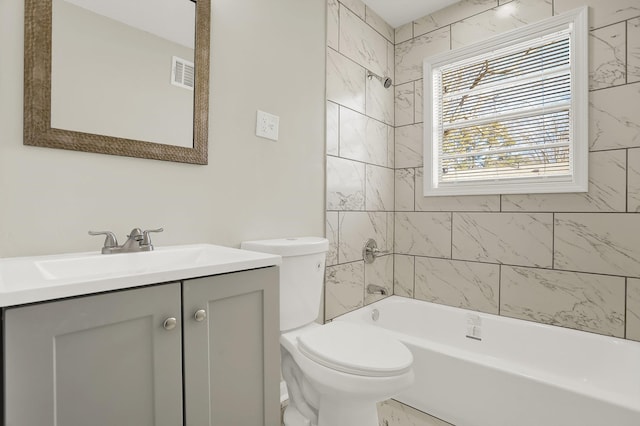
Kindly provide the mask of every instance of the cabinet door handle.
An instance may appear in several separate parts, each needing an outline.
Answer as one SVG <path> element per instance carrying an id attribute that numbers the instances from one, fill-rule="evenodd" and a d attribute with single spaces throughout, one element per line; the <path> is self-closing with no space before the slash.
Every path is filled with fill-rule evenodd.
<path id="1" fill-rule="evenodd" d="M 203 309 L 199 309 L 201 310 L 197 310 L 194 315 L 194 319 L 198 322 L 201 322 L 206 319 L 207 315 L 205 310 Z"/>
<path id="2" fill-rule="evenodd" d="M 177 324 L 177 321 L 175 317 L 170 317 L 165 320 L 163 324 L 164 329 L 169 330 L 171 330 L 175 328 Z"/>

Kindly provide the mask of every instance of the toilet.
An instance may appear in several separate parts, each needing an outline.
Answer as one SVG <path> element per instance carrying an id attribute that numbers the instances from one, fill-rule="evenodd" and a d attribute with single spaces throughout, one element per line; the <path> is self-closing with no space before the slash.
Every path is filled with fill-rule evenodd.
<path id="1" fill-rule="evenodd" d="M 242 242 L 241 249 L 282 255 L 280 271 L 280 321 L 281 369 L 289 394 L 289 404 L 284 415 L 284 425 L 289 426 L 378 426 L 376 403 L 387 399 L 401 392 L 413 383 L 412 354 L 402 343 L 372 326 L 336 321 L 323 325 L 315 323 L 320 306 L 324 279 L 325 260 L 328 244 L 327 239 L 315 237 L 305 237 Z"/>

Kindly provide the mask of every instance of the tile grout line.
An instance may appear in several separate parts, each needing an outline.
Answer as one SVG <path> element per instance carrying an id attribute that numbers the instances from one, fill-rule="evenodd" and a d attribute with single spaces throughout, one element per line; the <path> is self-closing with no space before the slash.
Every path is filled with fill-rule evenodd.
<path id="1" fill-rule="evenodd" d="M 327 99 L 328 102 L 331 102 L 335 104 L 340 106 L 340 107 L 353 112 L 357 114 L 361 115 L 367 118 L 375 121 L 388 127 L 394 128 L 395 130 L 396 125 L 389 124 L 375 117 L 370 116 L 365 113 L 359 111 L 348 106 L 344 105 L 341 104 L 333 100 Z M 345 56 L 345 58 L 349 59 L 351 58 L 349 58 Z M 400 126 L 398 127 L 402 127 L 404 126 Z M 365 89 L 366 91 L 366 86 Z"/>
<path id="2" fill-rule="evenodd" d="M 416 299 L 416 275 L 415 277 L 416 269 L 415 265 L 416 263 L 416 256 L 413 256 L 412 259 L 413 260 L 412 265 L 412 298 Z"/>
<path id="3" fill-rule="evenodd" d="M 336 261 L 338 265 L 339 262 L 339 258 L 340 258 L 339 254 L 340 250 L 340 231 L 339 233 L 340 227 L 340 213 L 342 212 L 336 212 L 338 213 L 337 215 L 338 219 L 337 224 L 338 229 L 336 230 L 337 238 L 336 257 Z"/>
<path id="4" fill-rule="evenodd" d="M 498 316 L 502 315 L 501 310 L 501 304 L 502 284 L 502 264 L 500 264 L 498 270 Z"/>
<path id="5" fill-rule="evenodd" d="M 357 13 L 341 2 L 337 1 L 338 4 L 343 6 L 346 9 L 352 13 L 361 21 L 374 31 L 379 34 L 382 38 L 391 43 L 395 45 L 395 29 L 391 28 L 393 30 L 394 34 L 394 41 L 389 40 L 388 38 L 375 28 L 368 22 L 366 20 L 366 10 L 371 8 L 369 8 L 365 3 L 365 18 L 360 17 Z M 383 18 L 382 21 L 386 24 L 390 26 Z M 338 13 L 338 18 L 340 15 L 338 11 Z"/>
<path id="6" fill-rule="evenodd" d="M 337 105 L 337 116 L 338 158 L 340 158 L 341 152 L 340 121 L 340 112 L 342 105 L 336 102 L 329 100 L 325 89 L 325 96 L 326 102 L 331 102 Z M 339 265 L 340 255 L 340 211 L 337 211 L 337 217 L 336 242 L 336 265 Z M 325 266 L 324 288 L 323 295 L 323 323 L 327 324 L 327 275 L 326 271 L 327 267 Z M 340 27 L 341 23 L 340 14 L 340 2 L 337 0 L 337 23 L 338 37 L 336 41 L 337 47 L 337 53 L 339 53 L 340 47 Z M 328 160 L 331 156 L 327 154 L 325 149 L 325 173 L 328 174 L 327 167 Z M 325 179 L 325 200 L 329 192 L 326 183 L 326 176 Z M 325 56 L 327 55 L 332 48 L 327 43 Z M 328 204 L 328 200 L 326 200 L 324 204 Z M 327 70 L 324 73 L 328 75 Z M 326 136 L 326 128 L 325 130 L 325 138 Z M 325 75 L 325 82 L 327 78 Z"/>
<path id="7" fill-rule="evenodd" d="M 363 184 L 364 188 L 364 195 L 363 193 L 364 199 L 364 210 L 368 212 L 367 206 L 368 208 L 367 201 L 367 195 L 368 179 L 367 168 L 369 165 L 365 163 L 364 168 Z"/>
<path id="8" fill-rule="evenodd" d="M 555 270 L 555 222 L 555 217 L 556 213 L 554 211 L 552 214 L 552 232 L 551 251 L 551 255 L 552 259 L 551 260 L 551 270 Z"/>
<path id="9" fill-rule="evenodd" d="M 624 327 L 623 334 L 625 339 L 627 339 L 628 324 L 627 323 L 628 318 L 627 317 L 627 306 L 628 300 L 629 282 L 628 284 L 629 278 L 625 276 L 625 281 L 624 302 Z"/>
<path id="10" fill-rule="evenodd" d="M 341 152 L 341 131 L 340 127 L 341 121 L 340 115 L 341 105 L 336 103 L 337 107 L 337 133 L 338 141 L 337 139 L 338 149 L 338 157 L 342 159 Z M 327 154 L 328 158 L 329 154 Z"/>
<path id="11" fill-rule="evenodd" d="M 412 176 L 413 182 L 413 210 L 415 213 L 416 209 L 416 199 L 417 195 L 416 186 L 416 168 L 412 168 L 413 172 Z"/>
<path id="12" fill-rule="evenodd" d="M 571 269 L 552 269 L 551 267 L 547 267 L 536 265 L 526 265 L 494 261 L 494 262 L 469 259 L 457 258 L 450 258 L 418 254 L 408 253 L 395 253 L 404 256 L 411 256 L 436 260 L 470 263 L 483 265 L 506 266 L 516 268 L 521 268 L 532 269 L 551 272 L 564 272 L 587 275 L 592 275 L 604 277 L 621 278 L 636 278 L 640 279 L 640 275 L 638 276 L 629 277 L 626 275 L 614 274 L 602 272 L 596 272 Z"/>
<path id="13" fill-rule="evenodd" d="M 340 8 L 341 4 L 340 1 L 336 1 L 338 5 L 337 17 L 338 21 L 338 38 L 337 42 L 338 52 L 339 54 L 340 48 L 340 35 L 341 23 Z"/>
<path id="14" fill-rule="evenodd" d="M 496 5 L 487 9 L 478 12 L 464 17 L 463 19 L 460 19 L 430 30 L 421 34 L 415 35 L 415 21 L 412 21 L 413 25 L 412 26 L 412 37 L 396 44 L 401 44 L 424 35 L 429 34 L 442 29 L 448 26 L 451 27 L 455 24 L 462 22 L 469 19 L 483 14 L 496 9 L 502 6 L 496 0 Z M 427 16 L 431 16 L 432 14 L 419 18 L 421 19 Z"/>
<path id="15" fill-rule="evenodd" d="M 383 166 L 378 164 L 365 161 L 361 160 L 353 159 L 348 157 L 336 156 L 337 155 L 326 154 L 327 157 L 335 158 L 350 161 L 355 163 L 377 167 L 389 170 L 395 170 L 395 169 L 388 166 Z"/>
<path id="16" fill-rule="evenodd" d="M 598 30 L 612 26 L 622 23 L 627 23 L 628 21 L 640 18 L 640 15 L 636 15 L 638 16 L 633 16 L 628 18 L 624 20 L 614 22 L 606 24 L 596 28 L 590 28 L 589 31 L 593 31 Z"/>
<path id="17" fill-rule="evenodd" d="M 392 125 L 374 117 L 367 115 L 366 111 L 366 107 L 367 79 L 365 75 L 365 109 L 363 113 L 357 110 L 341 104 L 336 101 L 332 99 L 326 99 L 326 101 L 332 102 L 357 113 L 365 116 L 366 117 L 392 127 Z M 327 46 L 327 52 L 332 51 L 339 55 L 358 67 L 362 69 L 362 71 L 370 71 L 369 69 L 363 66 L 357 62 L 352 58 L 337 50 L 330 46 Z"/>
<path id="18" fill-rule="evenodd" d="M 627 82 L 615 85 L 604 87 L 592 89 L 589 89 L 589 94 L 596 92 L 604 91 L 606 90 L 624 87 L 627 86 L 638 84 L 640 83 L 640 81 L 633 81 L 631 82 Z"/>
<path id="19" fill-rule="evenodd" d="M 412 102 L 413 108 L 413 112 L 412 110 L 413 116 L 413 123 L 415 126 L 417 117 L 416 116 L 416 81 L 413 81 L 412 83 L 413 89 L 412 93 L 413 99 L 413 104 Z"/>
<path id="20" fill-rule="evenodd" d="M 450 212 L 450 222 L 451 226 L 450 235 L 450 259 L 453 259 L 453 245 L 454 241 L 453 239 L 454 229 L 454 225 L 453 221 L 454 211 Z"/>
<path id="21" fill-rule="evenodd" d="M 625 212 L 629 212 L 629 169 L 630 165 L 629 160 L 629 149 L 626 149 L 626 155 L 625 160 L 626 162 L 625 167 L 626 171 L 625 176 Z"/>
<path id="22" fill-rule="evenodd" d="M 625 80 L 626 84 L 629 84 L 629 43 L 628 32 L 629 20 L 625 21 L 624 20 L 625 42 Z"/>
<path id="23" fill-rule="evenodd" d="M 629 328 L 627 325 L 627 319 L 628 321 L 627 314 L 627 306 L 629 299 L 629 277 L 625 277 L 624 282 L 624 339 L 628 339 L 627 333 L 627 329 Z"/>

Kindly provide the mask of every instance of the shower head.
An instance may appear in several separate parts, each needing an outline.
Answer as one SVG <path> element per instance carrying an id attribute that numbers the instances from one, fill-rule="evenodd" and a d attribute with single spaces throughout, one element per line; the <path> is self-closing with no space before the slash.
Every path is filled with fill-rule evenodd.
<path id="1" fill-rule="evenodd" d="M 381 77 L 370 71 L 367 71 L 367 76 L 370 80 L 374 77 L 380 81 L 384 88 L 389 88 L 392 84 L 392 79 L 389 77 Z"/>

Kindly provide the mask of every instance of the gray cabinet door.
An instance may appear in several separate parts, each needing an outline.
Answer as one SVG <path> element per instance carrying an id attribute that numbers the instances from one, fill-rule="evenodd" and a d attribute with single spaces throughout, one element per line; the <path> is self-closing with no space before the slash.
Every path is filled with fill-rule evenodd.
<path id="1" fill-rule="evenodd" d="M 279 314 L 278 267 L 260 269 L 185 281 L 183 285 L 184 326 L 185 398 L 185 422 L 187 426 L 278 426 L 280 421 L 279 402 Z M 198 322 L 194 316 L 200 310 L 206 311 L 206 318 Z"/>
<path id="2" fill-rule="evenodd" d="M 5 426 L 182 426 L 181 330 L 180 283 L 169 284 L 7 309 L 5 313 Z M 163 328 L 164 320 L 171 317 L 177 318 L 177 326 L 171 330 Z"/>

